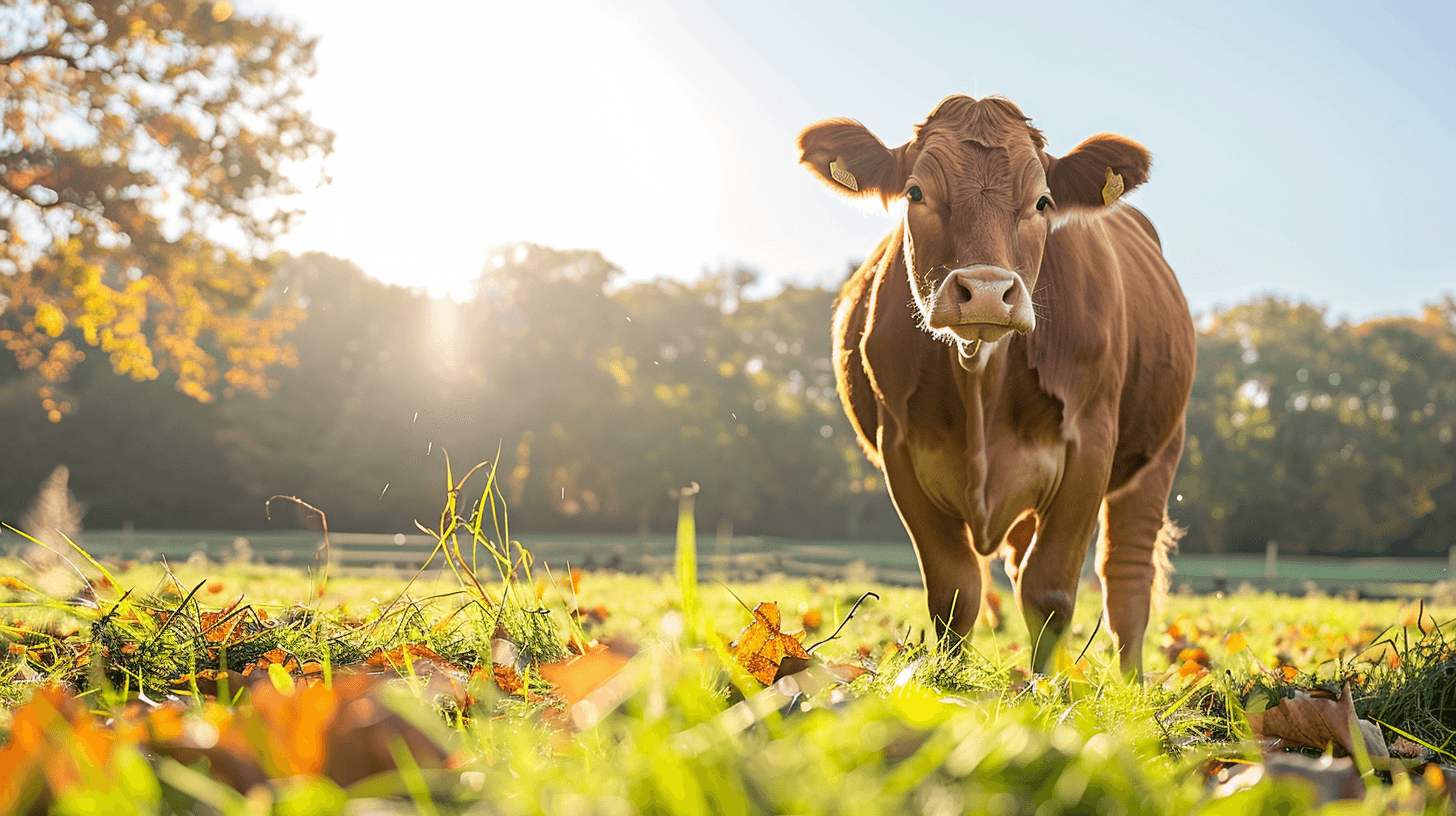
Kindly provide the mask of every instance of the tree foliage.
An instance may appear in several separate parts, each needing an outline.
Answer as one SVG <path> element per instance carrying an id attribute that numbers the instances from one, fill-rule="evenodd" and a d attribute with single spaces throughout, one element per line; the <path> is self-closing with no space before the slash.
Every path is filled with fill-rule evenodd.
<path id="1" fill-rule="evenodd" d="M 300 315 L 284 303 L 263 298 L 271 275 L 266 250 L 296 214 L 281 202 L 295 190 L 289 173 L 301 164 L 323 159 L 333 138 L 297 107 L 302 80 L 313 72 L 313 42 L 280 22 L 236 15 L 227 0 L 122 0 L 91 3 L 74 0 L 19 0 L 0 10 L 0 191 L 0 338 L 21 369 L 37 371 L 44 383 L 40 396 L 52 422 L 73 407 L 62 384 L 85 356 L 82 345 L 101 349 L 116 372 L 144 381 L 170 371 L 177 389 L 200 402 L 239 390 L 266 392 L 270 365 L 293 362 L 293 351 L 282 339 Z"/>
<path id="2" fill-rule="evenodd" d="M 1187 448 L 1175 488 L 1174 516 L 1191 528 L 1187 546 L 1208 550 L 1261 551 L 1270 539 L 1293 551 L 1357 554 L 1390 552 L 1442 554 L 1456 538 L 1456 300 L 1448 295 L 1424 308 L 1421 316 L 1379 319 L 1360 324 L 1330 321 L 1325 309 L 1270 296 L 1210 316 L 1200 334 L 1198 369 L 1189 411 Z"/>
<path id="3" fill-rule="evenodd" d="M 487 263 L 468 302 L 443 301 L 374 280 L 349 262 L 316 253 L 282 260 L 265 297 L 308 314 L 287 338 L 297 349 L 299 366 L 278 371 L 272 397 L 249 394 L 211 404 L 113 376 L 102 359 L 81 362 L 71 383 L 75 414 L 56 427 L 32 410 L 37 374 L 0 360 L 0 461 L 0 519 L 16 517 L 57 463 L 71 467 L 71 488 L 91 509 L 87 526 L 264 527 L 263 500 L 276 493 L 299 495 L 328 512 L 332 529 L 408 532 L 414 520 L 436 512 L 447 450 L 457 470 L 500 453 L 499 478 L 513 531 L 627 532 L 672 530 L 676 506 L 668 491 L 696 480 L 698 515 L 706 529 L 826 539 L 901 539 L 904 534 L 879 478 L 856 447 L 833 387 L 828 328 L 834 291 L 800 286 L 757 295 L 753 271 L 730 267 L 687 280 L 629 281 L 599 253 L 524 245 L 502 249 Z M 1357 323 L 1331 319 L 1325 309 L 1270 295 L 1201 318 L 1199 366 L 1188 417 L 1188 440 L 1171 510 L 1188 529 L 1184 551 L 1259 551 L 1273 538 L 1289 553 L 1441 555 L 1456 535 L 1456 302 L 1448 295 L 1419 314 Z"/>

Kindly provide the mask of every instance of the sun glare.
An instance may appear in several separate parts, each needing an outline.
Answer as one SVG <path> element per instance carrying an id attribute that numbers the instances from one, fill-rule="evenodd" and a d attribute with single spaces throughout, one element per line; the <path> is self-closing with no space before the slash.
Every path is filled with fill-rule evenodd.
<path id="1" fill-rule="evenodd" d="M 493 247 L 522 240 L 558 247 L 591 247 L 632 269 L 646 233 L 655 254 L 694 257 L 708 239 L 702 205 L 686 206 L 679 190 L 685 173 L 695 191 L 722 182 L 719 164 L 700 159 L 718 152 L 712 128 L 704 124 L 709 106 L 678 78 L 679 72 L 630 23 L 603 4 L 489 4 L 454 9 L 451 27 L 414 38 L 410 29 L 430 15 L 410 15 L 386 21 L 345 14 L 346 27 L 323 4 L 288 6 L 322 34 L 319 75 L 310 95 L 320 115 L 339 135 L 329 169 L 333 184 L 307 194 L 309 213 L 284 244 L 289 249 L 320 248 L 355 258 L 371 274 L 391 282 L 422 287 L 434 294 L 467 298 Z M 377 49 L 376 35 L 392 42 L 432 42 L 428 54 L 415 50 L 368 77 L 330 74 L 330 64 L 355 64 L 338 52 Z M 354 217 L 360 200 L 374 200 L 389 229 L 362 228 Z M 447 82 L 422 80 L 423 76 L 455 75 Z"/>

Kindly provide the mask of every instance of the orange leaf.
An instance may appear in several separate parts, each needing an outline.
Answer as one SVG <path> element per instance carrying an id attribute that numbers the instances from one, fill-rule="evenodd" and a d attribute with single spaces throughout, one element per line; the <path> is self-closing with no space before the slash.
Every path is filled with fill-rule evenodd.
<path id="1" fill-rule="evenodd" d="M 1186 679 L 1194 677 L 1207 672 L 1207 668 L 1194 660 L 1190 659 L 1182 663 L 1177 672 L 1179 676 Z"/>
<path id="2" fill-rule="evenodd" d="M 803 628 L 810 631 L 818 629 L 822 624 L 823 615 L 821 611 L 817 609 L 810 609 L 803 615 L 802 622 Z"/>
<path id="3" fill-rule="evenodd" d="M 281 665 L 285 671 L 292 673 L 299 669 L 299 663 L 296 657 L 280 648 L 275 647 L 264 653 L 252 664 L 244 668 L 242 674 L 251 675 L 255 669 L 266 672 L 270 665 Z"/>
<path id="4" fill-rule="evenodd" d="M 524 681 L 513 666 L 499 664 L 492 664 L 492 675 L 496 684 L 500 689 L 508 694 L 516 695 L 522 693 L 524 688 Z"/>
<path id="5" fill-rule="evenodd" d="M 729 645 L 733 655 L 748 672 L 765 685 L 770 685 L 776 680 L 785 658 L 796 658 L 807 661 L 811 657 L 799 640 L 780 630 L 781 616 L 776 602 L 760 602 L 753 611 L 754 619 L 739 635 L 738 640 Z"/>
<path id="6" fill-rule="evenodd" d="M 233 643 L 243 638 L 251 629 L 242 613 L 230 616 L 229 610 L 214 612 L 200 612 L 199 617 L 199 628 L 208 643 Z"/>
<path id="7" fill-rule="evenodd" d="M 1235 631 L 1225 639 L 1225 646 L 1230 653 L 1237 652 L 1248 648 L 1247 638 L 1241 633 Z"/>
<path id="8" fill-rule="evenodd" d="M 1195 647 L 1182 649 L 1176 658 L 1180 662 L 1194 662 L 1206 668 L 1211 664 L 1211 658 L 1208 652 L 1204 649 Z"/>
<path id="9" fill-rule="evenodd" d="M 625 647 L 599 643 L 588 647 L 583 654 L 567 661 L 541 665 L 539 670 L 543 679 L 554 687 L 558 695 L 570 705 L 579 702 L 611 678 L 626 665 L 631 654 Z"/>
<path id="10" fill-rule="evenodd" d="M 440 669 L 463 674 L 440 655 L 425 645 L 418 643 L 406 643 L 388 650 L 379 650 L 369 656 L 364 662 L 365 666 L 376 670 L 393 668 L 397 671 L 408 665 L 416 676 L 429 675 Z"/>

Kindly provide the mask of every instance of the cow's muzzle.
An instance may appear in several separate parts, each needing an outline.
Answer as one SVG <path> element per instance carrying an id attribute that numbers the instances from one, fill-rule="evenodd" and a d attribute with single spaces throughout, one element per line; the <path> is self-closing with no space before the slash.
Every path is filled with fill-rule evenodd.
<path id="1" fill-rule="evenodd" d="M 1035 320 L 1031 299 L 1021 276 L 1010 270 L 998 266 L 980 264 L 952 270 L 933 295 L 928 321 L 929 328 L 948 330 L 964 341 L 996 341 L 1010 331 L 1030 332 L 1034 328 Z"/>

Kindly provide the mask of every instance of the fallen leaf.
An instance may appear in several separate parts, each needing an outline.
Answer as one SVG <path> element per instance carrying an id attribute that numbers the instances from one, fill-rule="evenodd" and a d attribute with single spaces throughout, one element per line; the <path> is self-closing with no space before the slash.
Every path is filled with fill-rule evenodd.
<path id="1" fill-rule="evenodd" d="M 635 652 L 635 648 L 621 642 L 609 641 L 588 646 L 583 654 L 562 662 L 541 665 L 539 669 L 543 679 L 554 687 L 557 694 L 570 706 L 584 699 L 618 672 Z"/>
<path id="2" fill-rule="evenodd" d="M 1177 658 L 1177 662 L 1184 663 L 1191 661 L 1200 665 L 1206 668 L 1210 666 L 1211 662 L 1211 657 L 1205 649 L 1199 648 L 1185 648 L 1178 653 Z"/>
<path id="3" fill-rule="evenodd" d="M 286 671 L 291 673 L 299 670 L 300 664 L 296 657 L 283 649 L 276 647 L 267 651 L 254 662 L 243 669 L 242 674 L 246 676 L 251 675 L 256 671 L 260 670 L 266 674 L 269 667 L 273 665 L 279 665 Z"/>
<path id="4" fill-rule="evenodd" d="M 199 630 L 207 643 L 225 643 L 230 644 L 236 642 L 252 632 L 253 627 L 243 614 L 234 614 L 231 609 L 215 612 L 203 612 L 199 614 Z"/>
<path id="5" fill-rule="evenodd" d="M 801 664 L 791 660 L 788 673 L 792 673 L 795 668 L 802 669 L 811 657 L 800 641 L 780 630 L 781 616 L 776 602 L 760 602 L 753 611 L 754 619 L 739 635 L 737 640 L 729 645 L 733 655 L 749 673 L 765 685 L 771 685 L 781 674 L 781 666 L 787 658 L 805 662 Z"/>
<path id="6" fill-rule="evenodd" d="M 1345 685 L 1338 699 L 1321 699 L 1299 690 L 1294 697 L 1282 699 L 1276 704 L 1263 711 L 1249 711 L 1248 716 L 1254 735 L 1259 738 L 1280 739 L 1286 746 L 1322 749 L 1333 743 L 1344 755 L 1354 754 L 1353 733 L 1358 734 L 1376 767 L 1387 766 L 1390 754 L 1378 726 L 1367 720 L 1357 720 L 1349 687 Z"/>
<path id="7" fill-rule="evenodd" d="M 390 669 L 403 674 L 408 666 L 409 672 L 418 677 L 427 677 L 442 670 L 464 677 L 465 674 L 436 652 L 423 644 L 415 643 L 406 643 L 388 650 L 380 649 L 365 659 L 364 664 L 367 669 L 377 672 Z"/>
<path id="8" fill-rule="evenodd" d="M 0 750 L 0 813 L 15 813 L 22 802 L 31 804 L 30 813 L 48 813 L 50 802 L 85 784 L 96 768 L 105 767 L 117 743 L 115 732 L 102 726 L 72 694 L 53 686 L 41 690 L 27 703 L 14 713 L 7 742 Z"/>
<path id="9" fill-rule="evenodd" d="M 1179 677 L 1185 680 L 1200 677 L 1208 672 L 1208 668 L 1202 664 L 1192 659 L 1187 659 L 1179 667 L 1176 673 Z"/>
<path id="10" fill-rule="evenodd" d="M 338 677 L 332 687 L 316 684 L 299 684 L 290 692 L 279 691 L 271 683 L 256 683 L 245 703 L 234 711 L 216 704 L 205 705 L 199 714 L 188 713 L 181 705 L 160 707 L 148 714 L 149 749 L 189 765 L 205 757 L 214 778 L 243 793 L 269 779 L 319 773 L 344 788 L 369 776 L 398 768 L 391 748 L 402 744 L 417 768 L 442 768 L 448 755 L 438 742 L 389 708 L 378 695 L 379 678 L 360 674 Z"/>
<path id="11" fill-rule="evenodd" d="M 497 687 L 508 694 L 515 695 L 522 694 L 524 690 L 524 680 L 513 666 L 493 663 L 491 667 L 492 677 Z"/>
<path id="12" fill-rule="evenodd" d="M 822 624 L 822 612 L 817 609 L 809 609 L 802 617 L 802 625 L 805 630 L 810 631 L 817 631 Z"/>

